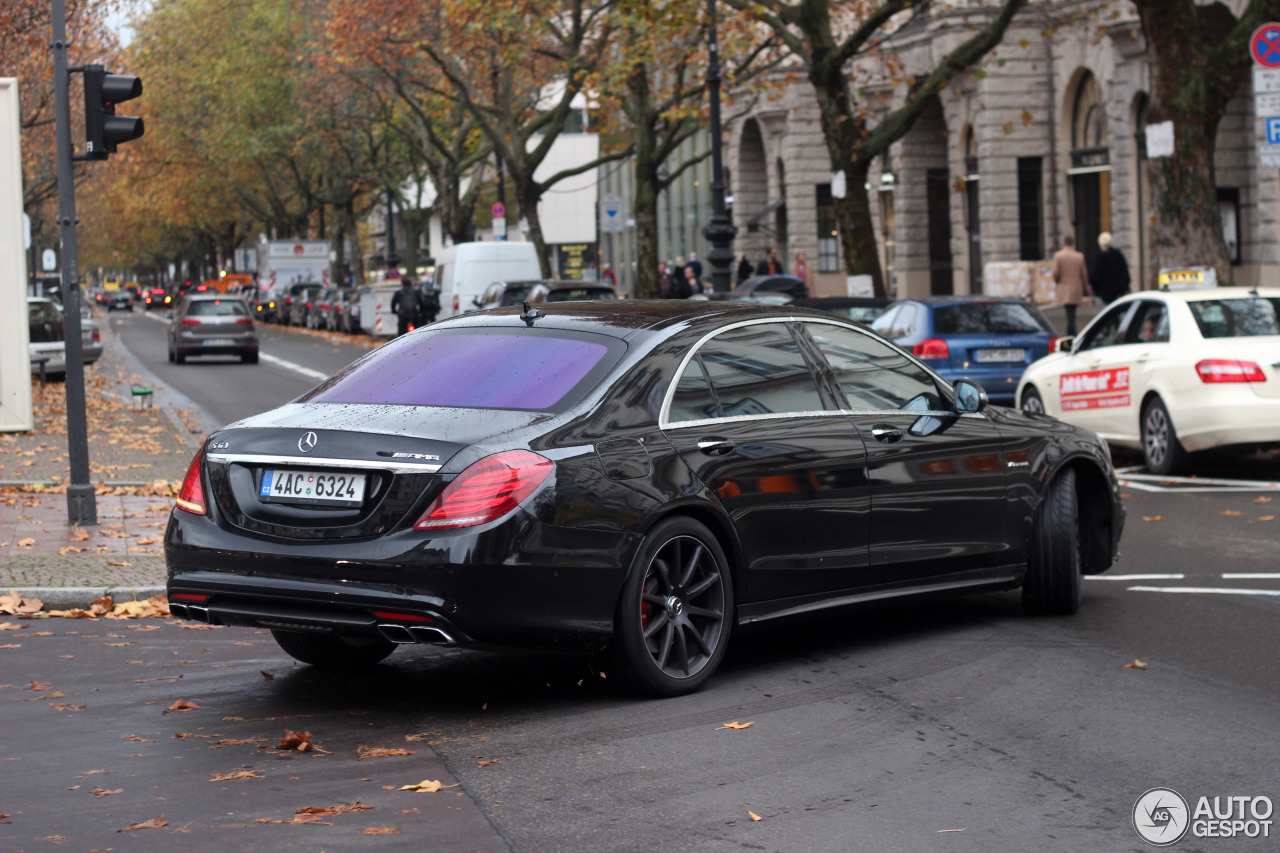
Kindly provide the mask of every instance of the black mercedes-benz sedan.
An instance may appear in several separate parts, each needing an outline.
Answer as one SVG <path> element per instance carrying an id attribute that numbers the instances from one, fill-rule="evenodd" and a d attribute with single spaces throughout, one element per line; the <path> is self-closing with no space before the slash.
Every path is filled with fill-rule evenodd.
<path id="1" fill-rule="evenodd" d="M 950 384 L 906 352 L 863 327 L 819 311 L 731 302 L 620 301 L 503 309 L 460 316 L 410 333 L 370 353 L 292 403 L 218 430 L 193 458 L 165 536 L 170 606 L 175 615 L 210 624 L 268 627 L 286 653 L 315 666 L 346 668 L 374 665 L 402 643 L 493 645 L 607 654 L 614 674 L 638 692 L 668 696 L 696 690 L 714 673 L 736 626 L 912 594 L 1018 588 L 1029 612 L 1067 614 L 1079 607 L 1082 574 L 1104 572 L 1115 560 L 1124 516 L 1107 446 L 1093 434 L 1044 416 L 989 406 L 980 386 L 962 379 Z"/>

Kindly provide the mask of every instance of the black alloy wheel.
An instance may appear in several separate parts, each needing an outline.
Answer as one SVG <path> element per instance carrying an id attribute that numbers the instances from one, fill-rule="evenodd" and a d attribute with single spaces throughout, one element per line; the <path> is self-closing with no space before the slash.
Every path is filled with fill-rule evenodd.
<path id="1" fill-rule="evenodd" d="M 1145 464 L 1152 473 L 1163 476 L 1174 474 L 1182 468 L 1185 462 L 1186 453 L 1178 440 L 1175 429 L 1167 408 L 1159 397 L 1152 399 L 1143 409 L 1141 424 L 1141 438 Z"/>
<path id="2" fill-rule="evenodd" d="M 284 651 L 297 660 L 323 669 L 338 670 L 357 670 L 379 663 L 395 650 L 395 643 L 379 638 L 354 638 L 340 637 L 324 634 L 310 634 L 273 630 L 272 636 Z"/>
<path id="3" fill-rule="evenodd" d="M 1028 386 L 1023 393 L 1021 403 L 1021 411 L 1033 414 L 1045 414 L 1045 408 L 1041 396 L 1034 386 Z"/>
<path id="4" fill-rule="evenodd" d="M 1023 610 L 1029 614 L 1066 615 L 1075 613 L 1079 607 L 1082 589 L 1081 535 L 1077 496 L 1075 471 L 1066 468 L 1051 482 L 1034 523 L 1028 569 L 1022 589 Z"/>
<path id="5" fill-rule="evenodd" d="M 624 682 L 636 692 L 652 696 L 676 696 L 698 690 L 717 669 L 727 647 L 733 609 L 732 583 L 722 548 L 706 527 L 690 518 L 674 517 L 661 522 L 645 538 L 622 594 L 615 622 L 615 658 L 624 670 Z"/>

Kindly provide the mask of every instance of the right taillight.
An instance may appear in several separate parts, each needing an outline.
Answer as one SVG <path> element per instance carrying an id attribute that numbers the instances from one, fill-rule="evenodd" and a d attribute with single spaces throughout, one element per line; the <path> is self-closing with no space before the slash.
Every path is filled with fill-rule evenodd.
<path id="1" fill-rule="evenodd" d="M 200 321 L 193 318 L 185 318 L 180 321 L 180 326 L 189 327 L 200 326 Z"/>
<path id="2" fill-rule="evenodd" d="M 1225 359 L 1206 359 L 1196 364 L 1196 370 L 1202 382 L 1211 384 L 1224 383 L 1257 382 L 1266 382 L 1266 376 L 1258 364 L 1253 362 Z"/>
<path id="3" fill-rule="evenodd" d="M 201 467 L 204 453 L 202 449 L 193 458 L 188 468 L 176 502 L 178 508 L 192 514 L 203 515 L 207 514 L 205 496 L 202 482 Z"/>
<path id="4" fill-rule="evenodd" d="M 451 529 L 478 525 L 498 519 L 514 509 L 546 481 L 554 469 L 552 460 L 526 450 L 512 450 L 488 456 L 472 464 L 447 485 L 414 525 L 414 530 L 428 530 Z"/>
<path id="5" fill-rule="evenodd" d="M 922 359 L 945 360 L 950 358 L 947 342 L 939 338 L 928 338 L 913 346 L 913 354 Z"/>

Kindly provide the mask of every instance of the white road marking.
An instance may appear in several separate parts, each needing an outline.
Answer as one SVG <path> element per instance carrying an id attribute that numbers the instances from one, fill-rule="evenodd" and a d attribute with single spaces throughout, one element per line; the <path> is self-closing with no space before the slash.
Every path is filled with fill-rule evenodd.
<path id="1" fill-rule="evenodd" d="M 1280 579 L 1280 573 L 1223 573 L 1221 578 L 1228 579 Z"/>
<path id="2" fill-rule="evenodd" d="M 1194 587 L 1161 587 L 1135 586 L 1127 588 L 1131 591 L 1144 591 L 1170 593 L 1221 594 L 1280 596 L 1280 590 L 1244 589 L 1230 588 Z"/>
<path id="3" fill-rule="evenodd" d="M 320 381 L 326 380 L 330 378 L 330 374 L 308 368 L 270 354 L 260 351 L 259 356 L 261 360 L 274 365 L 297 373 L 306 377 Z"/>
<path id="4" fill-rule="evenodd" d="M 329 379 L 331 375 L 311 369 L 276 356 L 260 351 L 259 356 L 260 360 L 299 374 L 307 378 L 322 381 Z M 169 321 L 162 316 L 158 316 L 144 312 L 143 317 L 167 324 Z"/>
<path id="5" fill-rule="evenodd" d="M 1185 578 L 1184 574 L 1177 573 L 1175 574 L 1135 574 L 1113 575 L 1088 575 L 1085 579 L 1094 580 L 1120 581 L 1143 580 L 1180 580 Z"/>

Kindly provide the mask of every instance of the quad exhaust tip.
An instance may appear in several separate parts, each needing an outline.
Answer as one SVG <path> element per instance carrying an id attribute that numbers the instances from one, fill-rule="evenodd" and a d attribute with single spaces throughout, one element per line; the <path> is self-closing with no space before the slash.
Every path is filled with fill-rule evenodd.
<path id="1" fill-rule="evenodd" d="M 404 625 L 391 623 L 386 623 L 377 625 L 377 630 L 386 640 L 398 644 L 453 644 L 456 640 L 445 631 L 436 627 L 418 626 L 408 627 Z"/>

